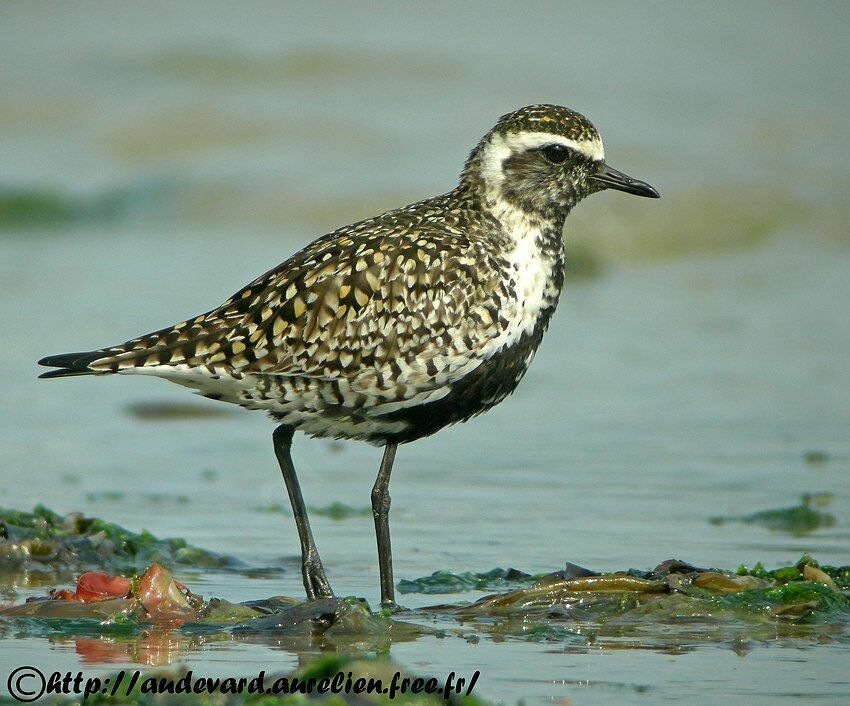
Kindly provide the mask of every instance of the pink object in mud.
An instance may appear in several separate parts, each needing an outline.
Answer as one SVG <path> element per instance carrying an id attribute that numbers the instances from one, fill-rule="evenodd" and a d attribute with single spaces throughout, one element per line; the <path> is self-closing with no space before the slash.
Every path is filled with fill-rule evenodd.
<path id="1" fill-rule="evenodd" d="M 187 598 L 173 578 L 170 572 L 157 564 L 152 564 L 138 580 L 135 595 L 148 614 L 150 619 L 167 621 L 190 618 L 194 611 Z"/>

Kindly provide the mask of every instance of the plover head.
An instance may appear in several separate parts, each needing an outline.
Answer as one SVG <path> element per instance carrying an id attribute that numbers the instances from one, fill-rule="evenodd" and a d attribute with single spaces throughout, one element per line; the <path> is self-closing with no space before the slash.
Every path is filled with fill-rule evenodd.
<path id="1" fill-rule="evenodd" d="M 580 200 L 591 193 L 610 188 L 645 197 L 659 198 L 658 192 L 647 183 L 631 178 L 606 164 L 603 145 L 597 130 L 589 120 L 580 114 L 562 106 L 541 104 L 528 106 L 503 116 L 471 153 L 464 170 L 462 179 L 482 192 L 488 205 L 520 209 L 527 214 L 554 219 L 561 217 Z"/>

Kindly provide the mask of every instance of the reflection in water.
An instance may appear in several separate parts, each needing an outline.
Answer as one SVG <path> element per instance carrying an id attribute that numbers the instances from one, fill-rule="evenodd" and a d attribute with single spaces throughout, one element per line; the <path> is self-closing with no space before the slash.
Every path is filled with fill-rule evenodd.
<path id="1" fill-rule="evenodd" d="M 50 640 L 58 644 L 72 644 L 82 663 L 88 665 L 111 664 L 134 664 L 148 666 L 163 666 L 176 663 L 192 653 L 200 650 L 205 644 L 226 640 L 227 636 L 205 635 L 187 635 L 162 627 L 155 627 L 133 636 L 98 636 L 76 637 L 53 636 Z"/>

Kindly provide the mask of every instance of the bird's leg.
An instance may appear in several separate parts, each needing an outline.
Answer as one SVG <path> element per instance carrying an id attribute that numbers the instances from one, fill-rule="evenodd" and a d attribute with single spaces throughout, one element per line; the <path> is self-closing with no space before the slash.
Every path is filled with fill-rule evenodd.
<path id="1" fill-rule="evenodd" d="M 312 534 L 306 509 L 290 453 L 295 428 L 284 424 L 277 427 L 273 433 L 274 448 L 289 496 L 300 541 L 301 549 L 303 583 L 309 599 L 332 598 L 334 595 L 327 578 Z"/>
<path id="2" fill-rule="evenodd" d="M 391 472 L 398 444 L 393 443 L 386 445 L 375 484 L 371 493 L 372 510 L 375 523 L 379 563 L 381 595 L 381 603 L 384 608 L 395 608 L 391 546 L 389 528 L 389 511 L 391 504 L 391 500 L 388 489 Z"/>

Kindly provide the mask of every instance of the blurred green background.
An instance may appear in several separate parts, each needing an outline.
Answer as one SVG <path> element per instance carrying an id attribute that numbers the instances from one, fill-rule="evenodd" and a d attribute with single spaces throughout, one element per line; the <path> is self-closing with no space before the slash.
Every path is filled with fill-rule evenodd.
<path id="1" fill-rule="evenodd" d="M 610 160 L 656 180 L 669 198 L 653 208 L 616 199 L 595 200 L 570 228 L 570 240 L 604 260 L 628 261 L 748 246 L 802 221 L 824 238 L 847 243 L 847 168 L 846 3 L 752 3 L 708 9 L 694 3 L 602 3 L 592 7 L 566 4 L 434 3 L 424 10 L 391 3 L 373 5 L 252 3 L 244 5 L 148 3 L 2 3 L 1 225 L 6 230 L 25 225 L 66 226 L 107 219 L 191 224 L 231 231 L 234 238 L 255 230 L 274 230 L 295 241 L 398 204 L 450 188 L 466 153 L 500 114 L 531 102 L 559 102 L 587 113 L 605 136 Z"/>

